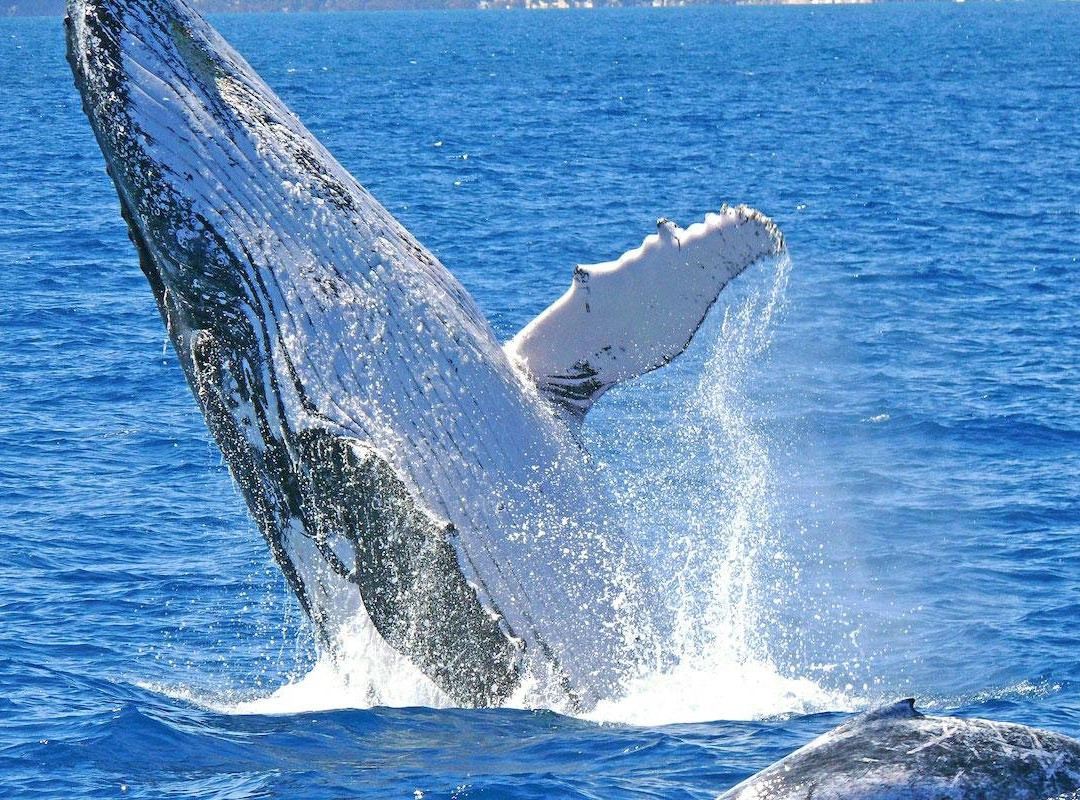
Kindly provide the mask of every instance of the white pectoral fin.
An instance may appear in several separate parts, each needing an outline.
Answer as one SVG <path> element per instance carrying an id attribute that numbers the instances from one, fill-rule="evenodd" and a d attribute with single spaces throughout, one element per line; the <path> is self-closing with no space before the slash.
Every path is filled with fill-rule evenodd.
<path id="1" fill-rule="evenodd" d="M 580 418 L 610 386 L 666 364 L 684 351 L 726 283 L 760 259 L 780 254 L 784 248 L 783 237 L 773 222 L 761 213 L 745 206 L 725 207 L 717 214 L 708 214 L 704 221 L 683 229 L 668 220 L 657 221 L 658 233 L 647 237 L 641 246 L 610 262 L 577 267 L 570 289 L 508 342 L 504 348 L 512 363 L 527 372 L 547 398 Z"/>

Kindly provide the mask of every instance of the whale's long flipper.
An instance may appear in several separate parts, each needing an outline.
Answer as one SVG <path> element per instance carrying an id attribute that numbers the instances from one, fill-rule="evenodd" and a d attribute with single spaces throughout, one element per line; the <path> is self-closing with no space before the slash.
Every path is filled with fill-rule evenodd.
<path id="1" fill-rule="evenodd" d="M 664 365 L 684 351 L 725 284 L 758 260 L 781 253 L 784 246 L 781 234 L 772 221 L 754 209 L 729 206 L 684 230 L 664 219 L 657 222 L 658 233 L 647 237 L 642 245 L 611 262 L 577 267 L 569 290 L 514 337 L 505 347 L 509 358 L 530 375 L 548 399 L 580 418 L 609 387 Z"/>

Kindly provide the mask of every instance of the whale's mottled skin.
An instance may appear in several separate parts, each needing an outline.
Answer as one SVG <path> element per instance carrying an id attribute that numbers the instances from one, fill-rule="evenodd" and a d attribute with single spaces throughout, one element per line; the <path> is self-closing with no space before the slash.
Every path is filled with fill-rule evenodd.
<path id="1" fill-rule="evenodd" d="M 728 208 L 685 230 L 668 223 L 605 273 L 634 277 L 646 305 L 593 292 L 592 302 L 561 307 L 552 324 L 535 323 L 521 346 L 504 350 L 466 290 L 315 139 L 235 51 L 183 0 L 68 0 L 68 58 L 87 113 L 119 195 L 123 215 L 191 389 L 271 550 L 324 640 L 358 640 L 390 671 L 427 683 L 432 702 L 476 706 L 501 704 L 527 683 L 580 709 L 609 694 L 644 655 L 650 623 L 649 585 L 632 541 L 608 522 L 588 458 L 574 435 L 585 404 L 610 384 L 665 362 L 682 350 L 724 284 L 751 263 L 780 252 L 783 240 L 770 221 L 748 208 Z M 654 318 L 647 335 L 626 341 L 624 320 L 641 306 Z M 559 338 L 560 325 L 591 331 L 571 349 Z M 615 358 L 637 358 L 631 370 L 612 369 Z"/>
<path id="2" fill-rule="evenodd" d="M 1044 800 L 1074 796 L 1080 789 L 1080 742 L 1065 736 L 1016 724 L 964 718 L 927 716 L 917 711 L 910 699 L 853 718 L 721 795 L 720 800 Z"/>

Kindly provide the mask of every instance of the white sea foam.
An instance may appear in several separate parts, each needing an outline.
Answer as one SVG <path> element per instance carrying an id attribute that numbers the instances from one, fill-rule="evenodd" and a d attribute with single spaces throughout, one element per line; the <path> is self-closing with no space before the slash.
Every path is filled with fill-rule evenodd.
<path id="1" fill-rule="evenodd" d="M 726 720 L 749 720 L 793 714 L 804 714 L 825 710 L 852 711 L 859 704 L 847 694 L 825 690 L 808 678 L 783 677 L 772 662 L 755 660 L 737 661 L 715 654 L 707 654 L 697 663 L 683 662 L 670 671 L 660 672 L 632 681 L 623 697 L 617 700 L 603 701 L 584 717 L 597 722 L 615 722 L 646 726 Z"/>

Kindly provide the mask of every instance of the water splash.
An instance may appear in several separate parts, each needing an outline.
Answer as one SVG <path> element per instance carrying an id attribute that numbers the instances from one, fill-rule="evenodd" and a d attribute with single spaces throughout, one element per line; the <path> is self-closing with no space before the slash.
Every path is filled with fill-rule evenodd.
<path id="1" fill-rule="evenodd" d="M 779 572 L 787 568 L 769 433 L 761 423 L 762 403 L 753 396 L 754 378 L 763 372 L 777 316 L 781 315 L 791 263 L 786 257 L 775 261 L 762 280 L 752 280 L 725 310 L 713 312 L 691 350 L 675 364 L 617 392 L 607 408 L 595 410 L 585 433 L 588 445 L 597 452 L 628 531 L 641 536 L 664 600 L 656 615 L 666 621 L 653 642 L 654 656 L 624 687 L 620 696 L 603 701 L 587 715 L 589 719 L 649 725 L 717 719 L 742 719 L 853 708 L 857 703 L 845 694 L 827 690 L 805 676 L 783 674 L 770 654 L 770 634 L 777 620 L 772 612 Z M 266 697 L 216 706 L 232 713 L 280 713 L 373 705 L 442 707 L 447 698 L 416 670 L 374 661 L 357 637 L 346 636 L 307 673 Z M 510 705 L 535 708 L 538 698 L 525 686 Z"/>
<path id="2" fill-rule="evenodd" d="M 762 402 L 753 395 L 754 379 L 764 371 L 776 319 L 781 316 L 791 264 L 787 257 L 773 263 L 772 272 L 719 314 L 712 315 L 698 339 L 679 370 L 658 374 L 636 390 L 648 395 L 639 402 L 628 392 L 618 399 L 629 412 L 618 420 L 600 420 L 594 444 L 608 459 L 608 477 L 617 487 L 626 529 L 652 535 L 648 553 L 667 602 L 671 628 L 656 645 L 655 667 L 632 679 L 622 697 L 602 703 L 589 715 L 592 719 L 648 724 L 750 718 L 853 708 L 857 703 L 845 693 L 826 690 L 807 677 L 783 674 L 770 654 L 770 635 L 778 624 L 772 608 L 789 598 L 776 596 L 785 587 L 784 571 L 789 569 L 769 432 L 761 425 Z M 650 428 L 663 433 L 651 446 L 652 459 L 643 465 L 640 452 L 620 461 L 618 443 L 647 437 Z M 615 440 L 602 431 L 615 430 Z"/>
<path id="3" fill-rule="evenodd" d="M 375 635 L 373 629 L 369 627 L 350 632 L 342 631 L 334 647 L 324 650 L 311 670 L 300 677 L 285 684 L 268 696 L 227 703 L 216 709 L 227 713 L 246 714 L 283 714 L 352 708 L 424 706 L 434 708 L 444 708 L 452 705 L 448 697 L 414 666 L 403 658 L 390 660 L 373 658 L 373 653 L 383 653 L 386 647 L 372 647 L 366 638 Z"/>
<path id="4" fill-rule="evenodd" d="M 602 701 L 584 717 L 589 720 L 647 726 L 720 720 L 749 720 L 815 713 L 825 710 L 852 711 L 865 704 L 843 693 L 827 690 L 808 678 L 783 676 L 771 661 L 715 651 L 698 655 L 682 662 L 672 669 L 636 678 L 627 685 L 625 695 L 617 700 Z"/>
<path id="5" fill-rule="evenodd" d="M 749 662 L 768 660 L 759 634 L 768 620 L 761 615 L 768 601 L 763 595 L 765 558 L 782 556 L 775 491 L 777 484 L 770 455 L 770 439 L 754 415 L 760 409 L 749 393 L 750 380 L 766 360 L 775 319 L 782 311 L 791 262 L 786 257 L 777 261 L 770 285 L 747 296 L 741 304 L 727 310 L 697 387 L 682 410 L 686 446 L 702 452 L 696 463 L 705 466 L 708 489 L 686 498 L 693 506 L 691 533 L 682 540 L 683 563 L 696 565 L 679 573 L 676 641 L 684 646 L 683 660 L 701 653 L 729 653 Z"/>

